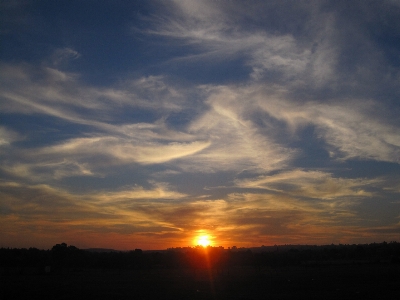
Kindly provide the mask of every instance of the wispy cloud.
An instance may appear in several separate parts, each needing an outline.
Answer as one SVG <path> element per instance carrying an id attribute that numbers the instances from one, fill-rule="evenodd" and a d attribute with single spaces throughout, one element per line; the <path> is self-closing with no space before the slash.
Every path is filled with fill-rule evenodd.
<path id="1" fill-rule="evenodd" d="M 165 84 L 160 77 L 150 77 L 124 81 L 123 86 L 118 86 L 114 88 L 98 88 L 87 86 L 79 82 L 77 74 L 65 72 L 55 68 L 35 66 L 27 64 L 16 65 L 2 64 L 0 75 L 2 80 L 1 95 L 4 111 L 28 114 L 37 113 L 44 114 L 64 119 L 71 122 L 96 126 L 101 126 L 101 122 L 109 122 L 119 113 L 125 109 L 133 107 L 168 112 L 179 110 L 183 102 L 182 95 L 175 89 Z M 88 119 L 88 109 L 91 113 Z"/>
<path id="2" fill-rule="evenodd" d="M 206 141 L 198 141 L 186 143 L 177 142 L 163 143 L 153 141 L 120 139 L 115 137 L 107 136 L 102 137 L 84 138 L 73 139 L 60 144 L 37 149 L 31 149 L 17 153 L 23 161 L 34 161 L 35 163 L 29 162 L 25 163 L 21 162 L 6 162 L 1 169 L 16 176 L 29 178 L 33 181 L 40 181 L 54 179 L 60 179 L 67 176 L 101 176 L 104 171 L 104 168 L 126 164 L 138 163 L 143 165 L 165 163 L 172 160 L 177 159 L 194 154 L 208 147 L 210 143 Z"/>
<path id="3" fill-rule="evenodd" d="M 386 120 L 379 116 L 374 116 L 372 112 L 379 104 L 371 100 L 360 100 L 356 99 L 338 100 L 330 103 L 308 102 L 300 104 L 280 98 L 273 101 L 263 101 L 263 94 L 262 92 L 257 96 L 259 105 L 263 109 L 276 118 L 285 121 L 292 130 L 298 129 L 304 126 L 311 125 L 315 126 L 318 137 L 324 139 L 331 147 L 328 151 L 335 157 L 342 159 L 360 158 L 363 159 L 373 159 L 381 161 L 386 161 L 398 163 L 400 139 L 396 133 L 397 124 Z"/>
<path id="4" fill-rule="evenodd" d="M 3 126 L 0 126 L 0 147 L 8 146 L 9 145 L 16 141 L 23 139 L 23 137 L 19 134 L 12 130 L 10 130 Z"/>
<path id="5" fill-rule="evenodd" d="M 295 135 L 306 126 L 315 126 L 316 138 L 322 139 L 330 146 L 326 149 L 334 158 L 343 159 L 351 159 L 355 158 L 368 159 L 398 163 L 399 159 L 400 140 L 397 134 L 397 122 L 374 114 L 379 103 L 366 99 L 335 99 L 323 103 L 316 101 L 299 102 L 292 99 L 287 90 L 277 86 L 266 87 L 255 84 L 255 85 L 243 88 L 228 86 L 221 87 L 214 89 L 207 101 L 218 114 L 244 127 L 245 123 L 252 126 L 257 130 L 262 130 L 265 139 L 265 133 L 273 137 L 275 143 L 284 142 L 282 137 Z M 264 118 L 264 129 L 259 123 L 255 124 L 251 117 L 259 111 L 265 111 L 274 122 L 267 123 L 269 118 Z M 223 118 L 209 118 L 218 122 Z M 205 121 L 207 126 L 211 126 L 213 122 Z M 259 141 L 261 138 L 249 138 L 253 141 Z M 286 126 L 281 126 L 282 120 Z M 239 119 L 245 117 L 245 121 Z"/>
<path id="6" fill-rule="evenodd" d="M 258 80 L 264 77 L 264 72 L 279 72 L 286 78 L 291 78 L 305 71 L 310 60 L 311 52 L 309 47 L 298 43 L 291 34 L 275 35 L 262 30 L 252 31 L 247 30 L 236 24 L 243 17 L 238 13 L 239 7 L 234 3 L 216 3 L 212 1 L 205 1 L 200 4 L 193 1 L 173 1 L 166 4 L 166 9 L 171 12 L 170 17 L 151 19 L 153 23 L 158 25 L 155 29 L 146 31 L 148 33 L 176 39 L 186 46 L 196 46 L 196 51 L 186 56 L 187 61 L 226 59 L 238 57 L 244 57 L 246 62 L 252 69 L 251 77 Z"/>
<path id="7" fill-rule="evenodd" d="M 96 232 L 100 233 L 133 234 L 148 232 L 160 233 L 164 231 L 177 231 L 173 224 L 157 218 L 153 213 L 157 208 L 154 204 L 154 210 L 144 209 L 148 205 L 140 201 L 175 199 L 181 198 L 185 195 L 169 190 L 165 184 L 154 184 L 154 189 L 147 190 L 141 187 L 136 187 L 113 193 L 109 192 L 86 195 L 73 194 L 59 188 L 54 188 L 47 185 L 24 185 L 14 182 L 1 182 L 0 214 L 2 215 L 1 222 L 3 230 L 1 234 L 3 242 L 11 241 L 17 233 L 23 239 L 33 236 L 38 239 L 43 239 L 44 245 L 52 241 L 55 236 L 65 236 L 68 231 L 80 232 L 86 235 L 90 235 Z M 30 224 L 29 228 L 25 226 L 28 222 Z"/>
<path id="8" fill-rule="evenodd" d="M 255 179 L 238 180 L 237 185 L 241 187 L 262 189 L 274 191 L 277 191 L 297 197 L 307 197 L 321 199 L 332 199 L 346 197 L 371 197 L 373 194 L 364 190 L 364 189 L 372 184 L 377 182 L 377 180 L 355 179 L 336 178 L 332 177 L 332 174 L 320 171 L 306 171 L 298 169 L 273 175 L 259 177 Z"/>
<path id="9" fill-rule="evenodd" d="M 68 47 L 60 49 L 55 50 L 55 51 L 52 56 L 52 61 L 54 65 L 59 65 L 68 61 L 77 59 L 82 55 L 73 49 Z"/>

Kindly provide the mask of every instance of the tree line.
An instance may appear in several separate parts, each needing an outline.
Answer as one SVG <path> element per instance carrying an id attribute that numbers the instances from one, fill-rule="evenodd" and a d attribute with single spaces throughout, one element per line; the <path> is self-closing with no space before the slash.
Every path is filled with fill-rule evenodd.
<path id="1" fill-rule="evenodd" d="M 179 248 L 160 251 L 144 251 L 137 249 L 130 251 L 95 251 L 85 250 L 63 243 L 53 246 L 51 250 L 42 250 L 34 248 L 25 249 L 5 248 L 0 249 L 0 268 L 1 273 L 32 272 L 38 273 L 76 271 L 88 269 L 163 269 L 186 268 L 198 269 L 207 268 L 221 269 L 238 266 L 248 266 L 261 267 L 266 266 L 273 267 L 303 265 L 371 263 L 385 263 L 396 264 L 400 263 L 400 244 L 396 242 L 384 242 L 359 245 L 294 246 L 276 246 L 273 251 L 257 251 L 253 249 L 224 249 L 220 247 L 209 247 Z"/>

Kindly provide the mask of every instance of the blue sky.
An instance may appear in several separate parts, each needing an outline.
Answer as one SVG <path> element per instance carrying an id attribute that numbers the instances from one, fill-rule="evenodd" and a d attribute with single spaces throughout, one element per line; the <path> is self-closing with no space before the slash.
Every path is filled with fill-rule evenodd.
<path id="1" fill-rule="evenodd" d="M 400 236 L 400 1 L 171 1 L 27 1 L 1 1 L 0 34 L 0 246 L 51 248 L 55 243 L 65 242 L 81 248 L 100 247 L 123 249 L 163 249 L 169 247 L 194 245 L 198 235 L 209 235 L 213 245 L 246 247 L 279 244 L 365 243 L 398 240 Z"/>

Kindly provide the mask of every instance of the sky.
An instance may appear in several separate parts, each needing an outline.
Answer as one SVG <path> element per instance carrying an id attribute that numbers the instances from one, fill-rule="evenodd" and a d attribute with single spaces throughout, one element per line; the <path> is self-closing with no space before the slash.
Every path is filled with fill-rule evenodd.
<path id="1" fill-rule="evenodd" d="M 214 246 L 241 247 L 282 244 L 353 244 L 400 240 L 400 1 L 203 0 L 96 1 L 2 0 L 0 7 L 0 247 L 35 247 L 45 249 L 62 242 L 81 248 L 148 249 L 195 246 L 201 235 Z"/>

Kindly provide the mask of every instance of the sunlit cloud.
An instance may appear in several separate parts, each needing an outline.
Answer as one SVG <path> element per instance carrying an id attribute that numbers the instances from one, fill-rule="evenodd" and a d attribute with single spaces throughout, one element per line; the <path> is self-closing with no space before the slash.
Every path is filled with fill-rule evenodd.
<path id="1" fill-rule="evenodd" d="M 191 164 L 198 162 L 198 165 L 204 170 L 227 170 L 231 169 L 241 171 L 246 169 L 266 171 L 284 166 L 287 162 L 293 156 L 295 151 L 290 149 L 285 149 L 271 138 L 262 134 L 251 120 L 245 116 L 242 110 L 243 106 L 247 105 L 244 97 L 228 87 L 221 87 L 211 91 L 207 101 L 210 109 L 190 125 L 188 131 L 197 135 L 207 137 L 212 143 L 210 147 L 195 157 L 191 159 Z"/>
<path id="2" fill-rule="evenodd" d="M 241 187 L 263 189 L 282 192 L 301 197 L 308 197 L 322 199 L 330 199 L 347 196 L 348 197 L 369 197 L 373 194 L 362 189 L 378 181 L 377 180 L 353 179 L 333 178 L 332 174 L 319 171 L 292 170 L 290 171 L 268 176 L 264 176 L 254 179 L 237 181 L 237 185 Z"/>
<path id="3" fill-rule="evenodd" d="M 122 163 L 127 162 L 137 162 L 145 164 L 156 163 L 161 163 L 198 152 L 209 146 L 209 142 L 200 142 L 184 143 L 174 142 L 166 144 L 153 142 L 134 143 L 137 141 L 122 140 L 112 137 L 82 138 L 69 141 L 63 144 L 42 149 L 36 154 L 41 155 L 52 155 L 52 154 L 68 156 L 90 155 L 109 156 L 115 158 Z"/>
<path id="4" fill-rule="evenodd" d="M 11 229 L 4 231 L 9 235 L 13 232 L 23 235 L 29 234 L 39 238 L 49 233 L 48 228 L 52 228 L 50 232 L 78 231 L 84 234 L 95 232 L 114 232 L 122 234 L 128 232 L 132 234 L 140 232 L 150 232 L 175 231 L 174 225 L 161 219 L 157 219 L 157 215 L 144 208 L 149 205 L 139 200 L 163 200 L 180 199 L 186 195 L 169 190 L 165 184 L 154 183 L 154 189 L 147 190 L 141 187 L 135 187 L 121 191 L 82 195 L 74 194 L 64 190 L 41 184 L 29 186 L 13 182 L 2 182 L 1 187 L 1 198 L 0 205 L 2 217 L 2 228 Z M 30 229 L 24 228 L 26 223 L 31 223 Z"/>
<path id="5" fill-rule="evenodd" d="M 210 142 L 198 142 L 182 143 L 178 142 L 160 143 L 147 141 L 120 139 L 109 136 L 108 137 L 88 138 L 80 138 L 71 140 L 62 144 L 46 147 L 39 149 L 31 149 L 19 155 L 25 160 L 30 160 L 34 159 L 37 163 L 23 163 L 7 164 L 3 165 L 2 169 L 16 176 L 23 177 L 29 177 L 33 180 L 49 179 L 50 176 L 55 179 L 59 179 L 68 176 L 78 176 L 76 175 L 88 176 L 92 175 L 101 176 L 103 172 L 98 169 L 110 166 L 116 166 L 129 163 L 150 164 L 158 164 L 181 158 L 195 153 L 201 151 L 209 146 Z"/>
<path id="6" fill-rule="evenodd" d="M 275 128 L 276 132 L 280 131 L 283 135 L 293 134 L 307 126 L 315 126 L 317 138 L 323 138 L 330 147 L 326 149 L 334 158 L 345 159 L 357 158 L 370 159 L 399 163 L 400 140 L 396 132 L 397 124 L 379 117 L 371 118 L 372 111 L 378 104 L 370 100 L 361 101 L 356 99 L 345 102 L 341 100 L 325 103 L 312 102 L 298 103 L 293 101 L 284 89 L 278 87 L 266 88 L 256 85 L 248 88 L 239 89 L 227 87 L 219 88 L 224 94 L 215 93 L 221 97 L 215 97 L 214 107 L 223 107 L 225 113 L 231 109 L 242 114 L 250 115 L 261 110 L 266 112 L 271 117 L 286 124 L 287 128 L 280 126 Z"/>
<path id="7" fill-rule="evenodd" d="M 155 199 L 161 199 L 165 200 L 169 199 L 175 200 L 183 198 L 189 196 L 184 194 L 177 192 L 169 190 L 168 185 L 164 183 L 157 183 L 153 183 L 154 188 L 149 190 L 139 186 L 133 187 L 132 189 L 115 192 L 105 192 L 98 194 L 91 195 L 94 201 L 99 201 L 107 203 L 115 204 L 115 201 L 128 201 L 136 199 L 148 199 L 146 200 Z"/>

